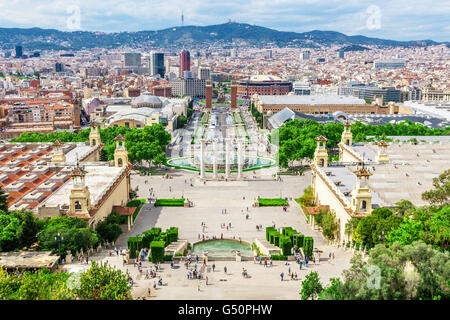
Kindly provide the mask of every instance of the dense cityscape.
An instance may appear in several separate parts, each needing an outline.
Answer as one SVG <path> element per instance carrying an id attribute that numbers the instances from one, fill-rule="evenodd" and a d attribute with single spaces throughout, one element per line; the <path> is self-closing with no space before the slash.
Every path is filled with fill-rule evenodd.
<path id="1" fill-rule="evenodd" d="M 108 33 L 100 46 L 90 43 L 75 49 L 54 37 L 51 48 L 43 47 L 45 29 L 36 29 L 36 41 L 8 43 L 0 36 L 0 300 L 439 300 L 450 298 L 450 187 L 450 42 L 419 41 L 405 42 L 376 39 L 348 41 L 337 35 L 305 36 L 306 40 L 296 41 L 294 34 L 278 43 L 265 39 L 253 43 L 243 31 L 241 38 L 213 42 L 193 39 L 150 41 L 131 45 L 126 40 L 113 44 Z M 246 28 L 264 34 L 268 30 L 229 21 L 225 24 L 203 28 Z M 184 14 L 181 25 L 173 29 L 184 33 Z"/>

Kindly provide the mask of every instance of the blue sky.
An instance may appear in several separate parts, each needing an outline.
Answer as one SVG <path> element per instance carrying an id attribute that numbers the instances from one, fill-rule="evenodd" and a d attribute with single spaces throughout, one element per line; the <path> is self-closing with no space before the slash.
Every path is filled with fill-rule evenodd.
<path id="1" fill-rule="evenodd" d="M 416 0 L 368 1 L 342 0 L 247 0 L 143 0 L 139 1 L 121 0 L 0 0 L 0 27 L 32 27 L 51 28 L 68 31 L 76 30 L 79 26 L 81 30 L 110 32 L 123 31 L 156 30 L 181 25 L 181 12 L 183 8 L 185 25 L 206 25 L 223 23 L 229 20 L 263 26 L 280 30 L 302 32 L 314 30 L 332 30 L 351 35 L 361 34 L 367 36 L 398 40 L 418 40 L 431 39 L 437 41 L 450 41 L 450 0 L 420 1 Z"/>

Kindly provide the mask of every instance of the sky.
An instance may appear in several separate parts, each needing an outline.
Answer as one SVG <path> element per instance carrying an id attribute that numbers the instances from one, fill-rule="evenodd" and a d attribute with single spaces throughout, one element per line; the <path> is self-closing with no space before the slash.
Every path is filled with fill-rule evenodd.
<path id="1" fill-rule="evenodd" d="M 83 30 L 88 31 L 118 32 L 125 31 L 158 30 L 181 25 L 181 11 L 184 15 L 184 25 L 194 25 L 203 26 L 233 21 L 257 25 L 283 31 L 305 32 L 313 30 L 329 30 L 341 32 L 348 35 L 358 35 L 403 41 L 412 40 L 421 40 L 450 41 L 450 0 L 421 1 L 417 0 L 380 0 L 374 1 L 338 0 L 187 0 L 14 0 L 0 0 L 0 27 L 14 27 L 27 28 L 34 27 L 49 28 L 67 31 Z"/>

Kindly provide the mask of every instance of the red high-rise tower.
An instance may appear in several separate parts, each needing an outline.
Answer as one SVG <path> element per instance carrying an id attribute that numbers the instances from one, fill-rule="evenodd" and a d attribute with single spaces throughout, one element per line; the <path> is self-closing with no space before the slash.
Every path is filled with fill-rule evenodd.
<path id="1" fill-rule="evenodd" d="M 212 84 L 211 80 L 206 80 L 206 86 L 205 84 L 206 90 L 206 108 L 212 108 Z"/>
<path id="2" fill-rule="evenodd" d="M 190 71 L 190 55 L 189 51 L 185 50 L 183 50 L 180 54 L 180 77 L 183 78 L 184 76 L 184 71 Z"/>
<path id="3" fill-rule="evenodd" d="M 231 91 L 231 108 L 233 109 L 237 108 L 237 85 L 235 81 L 231 81 L 231 87 L 230 85 Z"/>

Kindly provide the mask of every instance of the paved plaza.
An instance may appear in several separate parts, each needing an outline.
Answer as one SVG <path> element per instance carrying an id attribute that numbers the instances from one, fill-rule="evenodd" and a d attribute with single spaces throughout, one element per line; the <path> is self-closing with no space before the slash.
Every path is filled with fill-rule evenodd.
<path id="1" fill-rule="evenodd" d="M 173 270 L 168 263 L 163 264 L 163 270 L 157 274 L 162 277 L 164 285 L 153 291 L 153 284 L 158 278 L 148 280 L 143 276 L 139 279 L 137 268 L 132 265 L 123 266 L 122 257 L 108 256 L 106 251 L 102 251 L 91 259 L 108 261 L 122 270 L 128 270 L 136 283 L 133 288 L 133 297 L 147 296 L 147 289 L 151 287 L 151 299 L 298 299 L 302 280 L 309 271 L 318 271 L 322 281 L 327 282 L 329 278 L 341 276 L 341 271 L 350 267 L 351 252 L 327 245 L 327 242 L 319 232 L 313 231 L 301 209 L 295 201 L 289 200 L 290 205 L 286 213 L 279 207 L 254 208 L 252 204 L 256 196 L 276 198 L 280 196 L 294 199 L 302 195 L 304 188 L 309 185 L 310 173 L 300 176 L 284 176 L 282 183 L 272 178 L 273 168 L 261 169 L 254 181 L 252 171 L 244 174 L 249 181 L 207 181 L 205 185 L 197 179 L 197 174 L 189 171 L 168 171 L 173 178 L 168 180 L 160 176 L 141 176 L 135 173 L 131 177 L 132 188 L 139 186 L 138 196 L 146 199 L 149 195 L 149 189 L 153 188 L 156 198 L 179 198 L 182 194 L 194 203 L 194 207 L 189 208 L 167 207 L 156 208 L 151 204 L 144 205 L 131 231 L 120 235 L 117 244 L 117 248 L 126 248 L 127 238 L 155 227 L 167 228 L 176 225 L 179 229 L 179 239 L 186 239 L 191 243 L 199 241 L 198 234 L 202 234 L 201 222 L 206 223 L 205 235 L 210 236 L 223 234 L 224 238 L 240 238 L 245 241 L 252 242 L 257 238 L 265 239 L 265 231 L 256 231 L 256 225 L 261 223 L 265 227 L 275 223 L 276 227 L 291 226 L 306 235 L 314 237 L 315 246 L 323 251 L 322 257 L 328 257 L 329 252 L 334 252 L 336 259 L 329 261 L 321 261 L 319 265 L 310 264 L 307 268 L 300 271 L 299 266 L 291 261 L 288 267 L 281 261 L 274 261 L 273 267 L 267 268 L 252 261 L 243 262 L 227 261 L 208 262 L 210 266 L 215 263 L 217 271 L 204 274 L 208 277 L 208 286 L 203 279 L 198 292 L 198 280 L 187 280 L 187 271 L 183 264 L 177 264 Z M 280 275 L 283 271 L 286 279 L 290 267 L 298 276 L 299 281 L 290 280 L 281 281 Z M 251 277 L 243 279 L 241 272 L 244 266 Z M 222 229 L 220 225 L 229 222 L 233 225 L 230 230 Z M 143 275 L 150 264 L 146 261 L 143 265 Z M 245 216 L 248 207 L 250 218 L 246 221 Z M 228 267 L 228 274 L 224 275 L 223 266 Z M 194 182 L 192 188 L 188 180 L 192 178 Z M 226 209 L 228 214 L 221 214 L 222 209 Z"/>
<path id="2" fill-rule="evenodd" d="M 170 227 L 178 227 L 180 239 L 185 239 L 192 244 L 204 238 L 209 239 L 213 238 L 238 239 L 252 243 L 257 239 L 265 239 L 265 228 L 273 225 L 277 228 L 290 226 L 303 234 L 314 238 L 314 247 L 322 251 L 321 257 L 326 259 L 331 251 L 336 255 L 333 260 L 324 259 L 316 264 L 310 264 L 301 271 L 296 261 L 286 265 L 284 261 L 273 261 L 273 266 L 269 267 L 250 261 L 241 262 L 231 261 L 208 261 L 209 268 L 214 263 L 216 267 L 215 272 L 206 268 L 202 280 L 187 279 L 188 271 L 183 263 L 176 263 L 173 269 L 168 262 L 163 264 L 155 279 L 145 279 L 145 275 L 151 263 L 144 261 L 142 276 L 134 265 L 124 265 L 122 256 L 108 255 L 108 250 L 102 250 L 90 259 L 106 261 L 124 271 L 128 271 L 135 282 L 132 292 L 134 298 L 159 299 L 300 299 L 301 282 L 310 271 L 318 271 L 321 279 L 326 284 L 331 277 L 340 277 L 342 270 L 350 268 L 351 252 L 330 245 L 318 231 L 312 230 L 301 208 L 294 200 L 302 195 L 304 189 L 311 184 L 311 174 L 308 170 L 303 176 L 282 176 L 280 181 L 273 177 L 279 168 L 272 167 L 243 173 L 244 180 L 234 180 L 237 174 L 232 172 L 231 181 L 224 181 L 223 174 L 219 173 L 219 180 L 212 180 L 212 173 L 206 173 L 206 180 L 201 180 L 198 172 L 169 168 L 165 171 L 169 178 L 162 175 L 144 176 L 134 171 L 131 175 L 131 188 L 137 190 L 138 198 L 153 199 L 143 206 L 133 225 L 131 231 L 123 233 L 116 242 L 116 248 L 126 249 L 128 237 L 137 235 L 154 227 L 159 227 L 164 230 Z M 232 120 L 220 107 L 217 114 L 211 116 L 211 121 L 218 124 L 207 129 L 206 137 L 215 138 L 235 137 L 236 131 Z M 168 155 L 183 155 L 191 146 L 190 142 L 195 130 L 192 120 L 186 128 L 173 142 L 168 149 Z M 186 198 L 193 203 L 193 207 L 154 207 L 154 198 Z M 280 207 L 253 207 L 257 197 L 268 198 L 287 198 L 289 203 L 287 211 Z M 244 116 L 251 137 L 256 143 L 268 146 L 267 137 L 260 135 L 253 123 L 249 114 L 245 111 Z M 164 284 L 153 290 L 153 284 L 158 282 L 160 276 Z M 289 271 L 295 272 L 299 280 L 290 280 Z M 248 278 L 242 277 L 242 268 L 247 269 Z M 262 225 L 262 230 L 257 230 L 256 225 Z M 284 272 L 284 282 L 279 276 Z M 198 112 L 193 119 L 200 118 Z M 147 296 L 149 287 L 152 295 Z M 229 271 L 224 273 L 225 265 Z M 231 224 L 231 228 L 222 227 Z M 195 267 L 191 264 L 190 269 Z"/>

